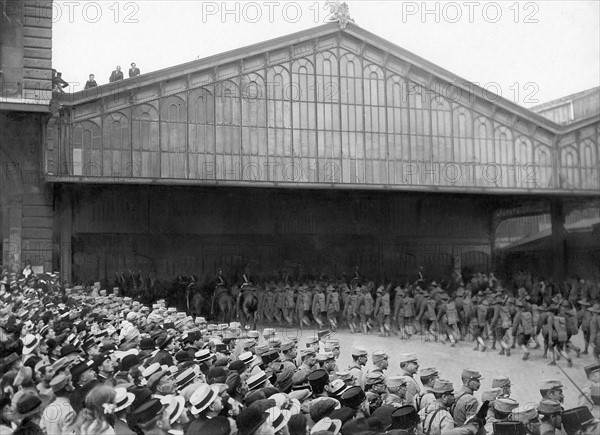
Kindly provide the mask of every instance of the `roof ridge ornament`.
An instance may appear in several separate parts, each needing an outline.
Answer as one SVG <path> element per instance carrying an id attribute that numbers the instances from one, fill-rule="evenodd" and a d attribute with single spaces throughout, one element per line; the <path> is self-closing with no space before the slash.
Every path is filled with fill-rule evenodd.
<path id="1" fill-rule="evenodd" d="M 340 4 L 339 3 L 330 3 L 332 12 L 332 16 L 330 17 L 329 22 L 337 22 L 340 28 L 341 29 L 345 29 L 348 23 L 355 23 L 354 19 L 350 17 L 349 8 L 346 2 Z"/>

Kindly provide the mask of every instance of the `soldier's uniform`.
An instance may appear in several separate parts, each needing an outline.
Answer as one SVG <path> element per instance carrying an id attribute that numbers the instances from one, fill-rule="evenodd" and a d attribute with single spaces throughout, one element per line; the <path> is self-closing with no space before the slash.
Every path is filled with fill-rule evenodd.
<path id="1" fill-rule="evenodd" d="M 477 294 L 478 301 L 473 301 L 475 304 L 471 313 L 470 328 L 476 340 L 476 345 L 474 350 L 478 350 L 481 344 L 481 351 L 484 352 L 487 348 L 483 338 L 487 321 L 487 313 L 489 305 L 488 301 L 483 299 L 483 294 Z"/>
<path id="2" fill-rule="evenodd" d="M 327 289 L 326 307 L 327 309 L 327 318 L 333 330 L 336 331 L 338 326 L 337 323 L 337 317 L 340 311 L 340 307 L 339 294 L 336 287 L 330 285 Z"/>
<path id="3" fill-rule="evenodd" d="M 432 335 L 435 339 L 437 316 L 435 311 L 436 305 L 435 296 L 434 294 L 430 294 L 429 298 L 423 301 L 420 308 L 419 314 L 417 315 L 415 320 L 420 323 L 422 327 L 425 332 L 425 342 L 431 341 Z"/>
<path id="4" fill-rule="evenodd" d="M 454 337 L 453 330 L 449 323 L 448 308 L 450 298 L 447 293 L 443 293 L 440 298 L 441 299 L 440 303 L 437 308 L 437 320 L 439 327 L 440 334 L 444 334 L 444 342 L 447 338 L 451 341 L 451 346 L 454 346 L 456 342 L 456 338 Z M 456 312 L 455 307 L 452 303 L 451 307 L 453 308 L 453 317 L 454 327 L 456 324 Z"/>
<path id="5" fill-rule="evenodd" d="M 270 287 L 265 291 L 263 313 L 264 317 L 267 322 L 274 322 L 275 302 L 275 295 Z"/>
<path id="6" fill-rule="evenodd" d="M 356 330 L 356 326 L 355 321 L 357 315 L 358 309 L 358 296 L 356 293 L 356 289 L 352 289 L 349 294 L 347 302 L 344 308 L 346 320 L 351 331 L 353 334 Z"/>
<path id="7" fill-rule="evenodd" d="M 360 319 L 361 326 L 363 333 L 367 334 L 368 330 L 372 328 L 370 321 L 373 313 L 374 304 L 373 299 L 369 290 L 367 286 L 363 286 L 361 295 L 359 295 L 357 304 L 358 306 L 358 312 Z"/>
<path id="8" fill-rule="evenodd" d="M 405 378 L 401 376 L 393 376 L 388 378 L 387 377 L 386 385 L 387 383 L 388 392 L 382 395 L 383 403 L 385 405 L 391 405 L 398 408 L 403 406 L 407 404 L 406 399 L 406 386 L 407 382 Z"/>
<path id="9" fill-rule="evenodd" d="M 277 323 L 280 324 L 282 323 L 286 305 L 286 296 L 281 287 L 277 286 L 275 289 L 274 313 L 274 316 Z"/>
<path id="10" fill-rule="evenodd" d="M 313 355 L 316 356 L 316 352 L 312 349 L 302 349 L 300 353 L 303 362 L 301 363 L 296 371 L 301 373 L 306 377 L 314 370 L 314 367 L 309 365 L 304 361 L 306 357 Z"/>
<path id="11" fill-rule="evenodd" d="M 380 373 L 385 379 L 385 375 L 382 368 L 380 366 L 382 362 L 388 359 L 388 355 L 382 351 L 376 351 L 372 353 L 372 359 L 373 365 L 368 368 L 366 372 L 367 375 L 371 373 Z"/>
<path id="12" fill-rule="evenodd" d="M 420 386 L 414 378 L 412 374 L 402 368 L 399 375 L 404 377 L 407 382 L 407 388 L 406 399 L 407 403 L 412 403 L 415 396 L 419 394 L 420 390 Z M 399 363 L 408 362 L 417 362 L 418 358 L 415 354 L 401 354 L 399 357 Z"/>
<path id="13" fill-rule="evenodd" d="M 494 314 L 490 326 L 494 335 L 492 348 L 494 348 L 496 342 L 499 342 L 501 347 L 500 355 L 510 356 L 510 348 L 505 339 L 505 336 L 508 330 L 512 325 L 511 317 L 509 312 L 509 308 L 506 304 L 504 298 L 500 295 L 495 297 L 494 306 Z"/>
<path id="14" fill-rule="evenodd" d="M 354 361 L 348 366 L 348 370 L 353 377 L 355 381 L 355 385 L 359 386 L 364 389 L 364 373 L 362 369 L 362 366 L 355 361 Z M 366 357 L 368 354 L 366 350 L 361 348 L 352 348 L 352 357 Z"/>
<path id="15" fill-rule="evenodd" d="M 314 319 L 318 323 L 319 327 L 324 327 L 324 322 L 323 320 L 326 316 L 326 300 L 324 292 L 322 287 L 318 286 L 316 292 L 313 297 L 312 304 L 312 311 Z"/>
<path id="16" fill-rule="evenodd" d="M 581 393 L 578 398 L 578 406 L 585 406 L 589 408 L 593 415 L 600 416 L 600 383 L 593 383 L 590 379 L 590 383 L 583 387 Z M 589 380 L 591 374 L 600 372 L 600 362 L 596 362 L 583 368 Z"/>
<path id="17" fill-rule="evenodd" d="M 517 341 L 524 353 L 523 360 L 527 360 L 529 356 L 529 351 L 528 344 L 531 339 L 534 332 L 533 314 L 530 312 L 525 310 L 525 304 L 520 300 L 516 301 L 517 312 L 513 320 L 512 333 L 513 337 L 517 337 Z"/>
<path id="18" fill-rule="evenodd" d="M 538 406 L 538 411 L 541 416 L 545 417 L 549 417 L 553 415 L 560 414 L 562 413 L 562 408 L 559 402 L 554 401 L 550 400 L 542 400 Z M 540 435 L 554 435 L 557 431 L 554 425 L 549 421 L 544 418 L 543 417 L 540 426 Z"/>
<path id="19" fill-rule="evenodd" d="M 532 424 L 536 424 L 535 421 L 539 421 L 539 415 L 537 409 L 537 405 L 532 403 L 526 403 L 528 404 L 521 405 L 513 410 L 511 414 L 511 419 L 514 421 L 523 423 L 525 426 L 527 431 L 527 435 L 532 435 L 531 431 L 527 430 L 527 425 Z"/>
<path id="20" fill-rule="evenodd" d="M 590 342 L 590 330 L 592 315 L 593 314 L 587 310 L 591 305 L 587 299 L 583 299 L 578 301 L 580 308 L 578 312 L 578 318 L 579 324 L 583 333 L 584 339 L 584 347 L 583 354 L 588 354 L 588 349 Z"/>
<path id="21" fill-rule="evenodd" d="M 593 353 L 595 358 L 598 359 L 600 358 L 600 304 L 597 303 L 587 310 L 592 314 L 590 321 L 590 342 L 593 346 Z"/>
<path id="22" fill-rule="evenodd" d="M 464 384 L 455 396 L 455 402 L 452 410 L 452 414 L 457 426 L 462 426 L 466 421 L 477 413 L 478 407 L 478 400 L 474 397 L 473 392 L 474 391 Z M 481 380 L 482 378 L 479 372 L 466 369 L 462 373 L 461 377 L 463 380 L 470 379 L 468 380 L 474 379 Z"/>
<path id="23" fill-rule="evenodd" d="M 444 434 L 454 429 L 456 425 L 452 415 L 446 406 L 438 400 L 436 400 L 426 407 L 421 409 L 419 413 L 423 429 L 423 433 L 430 435 L 437 435 Z M 452 383 L 448 382 L 448 381 L 436 380 L 433 389 L 434 392 L 440 394 L 453 392 L 454 389 Z"/>
<path id="24" fill-rule="evenodd" d="M 286 341 L 281 344 L 280 349 L 282 353 L 280 359 L 282 365 L 282 369 L 289 368 L 295 371 L 297 368 L 297 366 L 294 358 L 286 353 L 285 355 L 283 352 L 287 352 L 297 346 L 293 341 Z"/>
<path id="25" fill-rule="evenodd" d="M 284 298 L 284 317 L 290 326 L 293 324 L 293 319 L 295 304 L 294 295 L 295 297 L 294 291 L 287 283 L 285 287 Z"/>
<path id="26" fill-rule="evenodd" d="M 416 410 L 418 411 L 425 408 L 435 401 L 435 397 L 433 393 L 433 389 L 429 387 L 423 386 L 418 394 L 414 396 L 413 402 L 412 403 Z M 420 377 L 434 377 L 439 375 L 437 369 L 433 368 L 425 368 L 420 371 Z"/>
<path id="27" fill-rule="evenodd" d="M 486 419 L 485 431 L 489 434 L 493 434 L 494 423 L 497 423 L 506 421 L 510 421 L 510 413 L 519 406 L 518 402 L 509 398 L 499 398 L 490 404 L 490 406 Z"/>

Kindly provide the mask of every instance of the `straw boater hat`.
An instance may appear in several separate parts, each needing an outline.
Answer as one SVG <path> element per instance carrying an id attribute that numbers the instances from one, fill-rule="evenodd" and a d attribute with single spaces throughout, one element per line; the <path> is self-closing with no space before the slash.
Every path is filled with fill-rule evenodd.
<path id="1" fill-rule="evenodd" d="M 211 386 L 207 384 L 202 384 L 192 395 L 190 398 L 191 409 L 191 413 L 196 416 L 211 405 L 218 396 L 219 394 L 219 388 L 215 386 Z"/>
<path id="2" fill-rule="evenodd" d="M 161 398 L 161 403 L 167 406 L 166 411 L 169 418 L 170 423 L 173 424 L 178 420 L 182 413 L 186 410 L 185 405 L 185 398 L 181 396 L 173 395 L 167 395 Z"/>
<path id="3" fill-rule="evenodd" d="M 133 403 L 135 399 L 135 395 L 129 392 L 124 388 L 120 387 L 116 387 L 115 390 L 116 395 L 115 398 L 115 407 L 114 412 L 120 411 L 128 407 Z"/>
<path id="4" fill-rule="evenodd" d="M 267 418 L 267 423 L 268 421 L 273 427 L 275 434 L 288 424 L 287 423 L 292 415 L 290 411 L 286 410 L 281 410 L 277 407 L 273 407 L 266 410 L 269 415 Z"/>

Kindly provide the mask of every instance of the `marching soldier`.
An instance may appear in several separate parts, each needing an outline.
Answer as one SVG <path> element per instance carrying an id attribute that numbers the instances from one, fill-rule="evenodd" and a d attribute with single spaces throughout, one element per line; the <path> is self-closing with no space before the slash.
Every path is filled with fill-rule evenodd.
<path id="1" fill-rule="evenodd" d="M 427 299 L 423 300 L 421 304 L 419 313 L 414 320 L 420 324 L 422 329 L 425 333 L 425 342 L 431 341 L 431 336 L 435 339 L 435 335 L 437 327 L 437 318 L 435 310 L 436 304 L 435 296 L 435 292 L 433 290 Z"/>
<path id="2" fill-rule="evenodd" d="M 579 330 L 579 317 L 576 310 L 566 298 L 562 302 L 559 308 L 559 316 L 565 318 L 566 324 L 567 336 L 567 340 L 564 346 L 564 351 L 566 354 L 570 348 L 575 351 L 577 357 L 579 358 L 581 352 L 579 348 L 571 342 L 571 337 L 578 334 Z"/>
<path id="3" fill-rule="evenodd" d="M 584 348 L 581 354 L 587 355 L 590 342 L 590 332 L 591 320 L 593 315 L 588 309 L 592 304 L 585 298 L 578 301 L 580 308 L 578 312 L 578 316 L 579 324 L 582 330 L 584 339 Z"/>
<path id="4" fill-rule="evenodd" d="M 337 331 L 338 326 L 337 321 L 337 317 L 340 311 L 340 306 L 339 295 L 337 287 L 333 285 L 329 285 L 327 289 L 326 307 L 327 309 L 327 318 L 331 327 L 333 331 Z"/>
<path id="5" fill-rule="evenodd" d="M 308 317 L 308 314 L 311 308 L 312 295 L 306 284 L 301 287 L 301 291 L 298 297 L 297 306 L 298 313 L 299 319 L 300 327 L 301 329 L 304 323 L 306 326 L 310 326 L 310 321 Z"/>
<path id="6" fill-rule="evenodd" d="M 548 337 L 548 347 L 552 350 L 551 361 L 551 365 L 556 365 L 556 354 L 555 350 L 566 359 L 569 367 L 572 367 L 573 364 L 571 359 L 568 355 L 566 348 L 569 336 L 568 335 L 566 318 L 558 313 L 554 314 L 557 310 L 557 306 L 553 306 L 547 319 L 549 332 Z M 563 302 L 556 299 L 555 297 L 554 302 Z"/>
<path id="7" fill-rule="evenodd" d="M 493 341 L 492 348 L 495 348 L 495 343 L 499 341 L 501 348 L 499 354 L 502 355 L 510 356 L 510 347 L 506 341 L 505 338 L 507 332 L 512 325 L 512 321 L 506 301 L 501 295 L 497 295 L 494 301 L 494 314 L 490 326 L 493 334 Z"/>
<path id="8" fill-rule="evenodd" d="M 377 298 L 375 303 L 374 314 L 378 322 L 380 330 L 380 336 L 389 336 L 391 331 L 390 320 L 391 307 L 390 306 L 390 295 L 389 293 L 390 289 L 389 285 L 385 290 L 382 284 L 377 290 Z"/>
<path id="9" fill-rule="evenodd" d="M 274 304 L 274 317 L 277 324 L 282 324 L 285 311 L 286 303 L 286 294 L 282 290 L 281 284 L 279 284 L 275 287 Z"/>
<path id="10" fill-rule="evenodd" d="M 444 335 L 443 341 L 446 342 L 446 337 L 450 340 L 452 348 L 456 345 L 456 340 L 453 329 L 456 325 L 457 318 L 456 317 L 456 309 L 454 304 L 450 302 L 450 298 L 448 294 L 444 292 L 440 297 L 440 303 L 438 307 L 437 314 L 437 323 L 438 323 L 440 332 Z M 452 327 L 449 322 L 448 309 L 448 305 L 451 304 L 453 310 L 452 315 L 453 326 Z"/>
<path id="11" fill-rule="evenodd" d="M 587 310 L 592 314 L 590 321 L 590 342 L 593 346 L 593 351 L 594 357 L 598 360 L 600 360 L 600 303 L 595 303 L 592 307 Z"/>
<path id="12" fill-rule="evenodd" d="M 364 285 L 361 289 L 361 294 L 359 295 L 357 304 L 361 327 L 364 334 L 368 334 L 368 331 L 372 328 L 371 319 L 373 314 L 374 302 L 370 291 L 368 286 Z"/>
<path id="13" fill-rule="evenodd" d="M 532 337 L 534 331 L 533 316 L 531 312 L 525 310 L 525 304 L 520 300 L 516 300 L 516 314 L 513 321 L 512 328 L 512 333 L 513 337 L 517 337 L 517 341 L 524 353 L 522 359 L 526 361 L 529 357 L 529 351 L 528 344 Z"/>
<path id="14" fill-rule="evenodd" d="M 275 296 L 270 285 L 266 285 L 265 288 L 265 294 L 263 300 L 264 302 L 263 315 L 266 321 L 270 323 L 274 322 L 275 304 Z"/>
<path id="15" fill-rule="evenodd" d="M 476 371 L 468 369 L 464 369 L 461 376 L 463 385 L 456 396 L 456 400 L 452 411 L 452 415 L 457 426 L 461 426 L 468 420 L 476 414 L 479 406 L 477 399 L 472 394 L 480 388 L 482 377 L 480 373 Z"/>
<path id="16" fill-rule="evenodd" d="M 350 289 L 347 302 L 345 304 L 344 308 L 346 320 L 349 327 L 352 333 L 354 333 L 358 330 L 355 320 L 357 316 L 358 308 L 358 297 L 356 288 L 354 287 Z"/>
<path id="17" fill-rule="evenodd" d="M 293 323 L 293 319 L 295 304 L 295 298 L 294 289 L 287 283 L 284 288 L 285 289 L 284 296 L 284 317 L 290 327 Z"/>
<path id="18" fill-rule="evenodd" d="M 326 316 L 326 300 L 322 285 L 317 285 L 315 294 L 313 297 L 311 310 L 313 314 L 313 317 L 318 324 L 320 329 L 324 327 L 324 322 L 323 320 Z"/>

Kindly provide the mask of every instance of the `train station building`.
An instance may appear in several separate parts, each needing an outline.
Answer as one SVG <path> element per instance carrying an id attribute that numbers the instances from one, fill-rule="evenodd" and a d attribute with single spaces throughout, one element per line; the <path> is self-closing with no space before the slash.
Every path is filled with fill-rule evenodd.
<path id="1" fill-rule="evenodd" d="M 0 118 L 2 178 L 0 196 L 3 264 L 13 269 L 27 263 L 46 271 L 59 269 L 66 280 L 112 280 L 116 273 L 134 269 L 165 278 L 181 274 L 214 274 L 219 267 L 232 276 L 249 267 L 254 276 L 270 276 L 284 269 L 293 274 L 342 275 L 358 267 L 362 275 L 378 279 L 412 279 L 421 266 L 430 277 L 446 277 L 453 271 L 510 273 L 521 267 L 549 276 L 600 274 L 600 130 L 599 89 L 592 89 L 530 110 L 498 96 L 354 24 L 340 20 L 307 30 L 73 94 L 35 95 L 41 83 L 51 83 L 51 24 L 45 29 L 21 24 L 21 36 L 8 38 L 9 26 L 3 26 L 3 47 L 22 60 L 11 81 L 22 87 L 3 87 Z M 523 218 L 535 217 L 533 227 L 547 231 L 543 259 L 527 260 L 533 247 L 510 236 L 524 231 Z M 587 218 L 585 244 L 568 228 Z"/>

